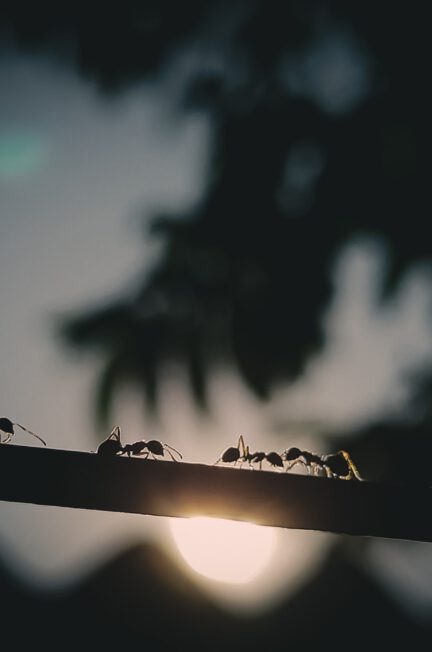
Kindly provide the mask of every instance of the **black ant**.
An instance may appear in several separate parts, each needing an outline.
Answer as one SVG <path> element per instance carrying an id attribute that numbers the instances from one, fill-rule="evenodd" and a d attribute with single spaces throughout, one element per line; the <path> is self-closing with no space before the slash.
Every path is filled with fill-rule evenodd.
<path id="1" fill-rule="evenodd" d="M 283 461 L 281 456 L 277 453 L 273 451 L 269 453 L 259 451 L 251 453 L 248 445 L 246 446 L 242 435 L 240 435 L 238 442 L 237 447 L 230 447 L 225 450 L 215 463 L 216 464 L 220 461 L 227 463 L 232 463 L 236 464 L 239 460 L 240 464 L 247 461 L 252 469 L 252 464 L 259 464 L 259 468 L 262 469 L 262 463 L 265 458 L 272 466 L 283 467 Z"/>
<path id="2" fill-rule="evenodd" d="M 355 479 L 362 480 L 360 475 L 349 454 L 345 450 L 341 450 L 334 454 L 320 455 L 301 450 L 295 447 L 284 451 L 281 456 L 284 461 L 288 462 L 286 472 L 299 463 L 304 465 L 307 469 L 309 474 L 318 475 L 322 469 L 328 478 L 337 478 L 347 480 Z"/>
<path id="3" fill-rule="evenodd" d="M 173 450 L 182 459 L 182 455 L 176 449 L 156 440 L 144 441 L 138 441 L 134 443 L 123 446 L 121 442 L 121 432 L 119 426 L 115 426 L 112 430 L 108 438 L 103 441 L 98 447 L 97 452 L 100 455 L 114 456 L 127 454 L 128 456 L 135 455 L 139 456 L 144 454 L 147 458 L 150 453 L 155 457 L 157 455 L 163 456 L 165 449 L 174 461 L 176 461 L 169 449 Z M 143 452 L 146 447 L 148 451 Z"/>
<path id="4" fill-rule="evenodd" d="M 12 437 L 15 433 L 14 426 L 17 426 L 26 432 L 30 434 L 42 442 L 43 445 L 47 445 L 45 441 L 38 435 L 20 424 L 12 422 L 11 420 L 5 417 L 0 417 L 0 443 L 9 443 Z M 2 441 L 1 436 L 1 432 L 6 433 L 6 439 Z"/>
<path id="5" fill-rule="evenodd" d="M 158 456 L 164 456 L 165 451 L 169 454 L 173 461 L 177 461 L 171 452 L 172 449 L 181 459 L 183 458 L 182 454 L 174 448 L 165 443 L 163 443 L 157 440 L 151 440 L 147 441 L 141 440 L 131 444 L 127 444 L 122 447 L 121 454 L 126 454 L 130 457 L 132 455 L 148 457 L 151 453 L 154 459 Z"/>

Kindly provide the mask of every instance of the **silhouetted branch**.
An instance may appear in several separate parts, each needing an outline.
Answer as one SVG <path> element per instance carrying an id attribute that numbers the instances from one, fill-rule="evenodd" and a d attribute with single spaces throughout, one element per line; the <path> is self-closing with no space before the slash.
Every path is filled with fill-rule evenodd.
<path id="1" fill-rule="evenodd" d="M 331 479 L 268 471 L 256 471 L 209 465 L 115 457 L 103 458 L 97 454 L 11 445 L 0 445 L 0 499 L 6 501 L 100 510 L 180 517 L 203 515 L 243 521 L 278 527 L 328 531 L 353 535 L 372 536 L 432 542 L 432 488 L 427 486 L 397 485 Z"/>

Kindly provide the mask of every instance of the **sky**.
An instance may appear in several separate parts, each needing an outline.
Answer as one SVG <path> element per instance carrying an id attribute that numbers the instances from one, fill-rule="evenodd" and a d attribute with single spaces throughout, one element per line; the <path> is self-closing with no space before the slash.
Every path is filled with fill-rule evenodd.
<path id="1" fill-rule="evenodd" d="M 99 444 L 91 415 L 92 390 L 101 362 L 96 358 L 79 359 L 63 349 L 53 336 L 56 320 L 62 315 L 117 295 L 157 260 L 158 244 L 145 237 L 142 224 L 160 209 L 178 211 L 196 201 L 202 192 L 212 127 L 204 115 L 178 116 L 173 111 L 170 84 L 137 86 L 119 97 L 104 101 L 94 86 L 63 65 L 12 52 L 0 57 L 0 293 L 2 306 L 0 348 L 0 416 L 6 416 L 40 434 L 51 448 L 91 451 Z M 277 388 L 267 405 L 260 405 L 236 377 L 221 368 L 210 384 L 211 420 L 196 415 L 179 368 L 166 368 L 160 424 L 152 425 L 152 436 L 177 447 L 188 461 L 211 463 L 243 433 L 251 447 L 265 445 L 279 449 L 286 432 L 287 443 L 326 453 L 326 441 L 318 437 L 323 423 L 338 431 L 408 409 L 410 397 L 409 374 L 432 362 L 431 281 L 428 269 L 412 269 L 392 299 L 378 310 L 379 290 L 385 274 L 385 256 L 378 242 L 357 239 L 342 254 L 334 268 L 335 298 L 323 317 L 328 347 L 307 366 L 306 373 L 294 386 Z M 0 555 L 35 583 L 54 585 L 75 579 L 133 539 L 161 541 L 176 556 L 175 546 L 166 519 L 0 502 Z M 197 579 L 217 598 L 236 608 L 253 608 L 258 595 L 268 606 L 282 593 L 293 589 L 319 564 L 335 537 L 326 533 L 277 530 L 275 556 L 255 585 L 260 590 Z M 432 569 L 430 545 L 379 541 L 371 547 L 370 560 L 383 584 L 412 606 L 415 594 L 421 614 L 432 610 Z M 145 437 L 146 419 L 140 398 L 128 391 L 117 399 L 114 412 L 126 440 Z M 18 431 L 11 445 L 40 445 L 25 434 Z"/>

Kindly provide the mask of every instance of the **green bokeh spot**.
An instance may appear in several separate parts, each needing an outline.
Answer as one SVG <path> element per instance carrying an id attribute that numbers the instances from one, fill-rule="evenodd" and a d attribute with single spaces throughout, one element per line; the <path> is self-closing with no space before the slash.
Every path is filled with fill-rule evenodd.
<path id="1" fill-rule="evenodd" d="M 5 180 L 12 180 L 24 177 L 40 168 L 45 161 L 47 148 L 43 139 L 38 135 L 27 132 L 11 131 L 0 132 L 0 179 Z"/>

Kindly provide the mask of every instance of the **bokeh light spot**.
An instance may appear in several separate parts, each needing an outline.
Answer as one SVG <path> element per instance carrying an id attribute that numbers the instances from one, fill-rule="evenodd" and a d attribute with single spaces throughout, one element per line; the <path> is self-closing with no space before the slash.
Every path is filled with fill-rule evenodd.
<path id="1" fill-rule="evenodd" d="M 180 553 L 189 565 L 197 572 L 211 579 L 236 584 L 248 583 L 260 574 L 267 566 L 275 552 L 276 540 L 275 533 L 272 528 L 248 523 L 203 517 L 186 519 L 173 519 L 170 524 L 173 536 Z"/>
<path id="2" fill-rule="evenodd" d="M 7 180 L 13 180 L 24 176 L 38 169 L 45 162 L 47 148 L 45 142 L 39 135 L 23 131 L 6 130 L 0 133 L 0 179 Z"/>

